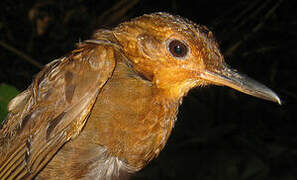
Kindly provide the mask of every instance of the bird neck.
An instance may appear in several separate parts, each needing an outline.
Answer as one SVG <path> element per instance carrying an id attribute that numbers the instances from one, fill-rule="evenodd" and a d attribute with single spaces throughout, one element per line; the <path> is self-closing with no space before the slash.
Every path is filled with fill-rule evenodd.
<path id="1" fill-rule="evenodd" d="M 162 150 L 170 134 L 176 119 L 178 105 L 182 102 L 179 100 L 166 99 L 161 92 L 155 87 L 153 83 L 142 78 L 136 73 L 125 62 L 118 62 L 112 77 L 107 83 L 98 97 L 86 126 L 86 128 L 93 128 L 97 133 L 95 139 L 96 143 L 106 147 L 111 157 L 117 157 L 126 163 L 130 167 L 132 167 L 132 171 L 137 171 L 141 169 Z M 98 121 L 97 126 L 89 126 L 93 121 Z"/>

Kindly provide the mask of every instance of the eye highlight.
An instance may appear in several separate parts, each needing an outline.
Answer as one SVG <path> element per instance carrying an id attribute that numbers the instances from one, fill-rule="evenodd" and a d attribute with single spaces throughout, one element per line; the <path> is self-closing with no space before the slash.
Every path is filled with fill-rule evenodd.
<path id="1" fill-rule="evenodd" d="M 186 56 L 188 52 L 188 48 L 186 44 L 180 41 L 175 39 L 175 40 L 170 41 L 168 45 L 169 52 L 170 52 L 172 56 L 178 58 L 182 58 Z"/>

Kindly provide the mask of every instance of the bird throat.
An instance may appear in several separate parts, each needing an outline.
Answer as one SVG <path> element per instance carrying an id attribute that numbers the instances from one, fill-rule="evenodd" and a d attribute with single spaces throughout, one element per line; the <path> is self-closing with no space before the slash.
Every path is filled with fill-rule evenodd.
<path id="1" fill-rule="evenodd" d="M 108 153 L 112 156 L 118 157 L 135 170 L 139 170 L 147 164 L 152 159 L 157 156 L 164 146 L 170 134 L 176 118 L 177 111 L 180 101 L 167 100 L 161 97 L 156 88 L 150 81 L 143 79 L 134 72 L 123 62 L 119 62 L 112 77 L 107 83 L 98 97 L 87 123 L 85 128 L 93 128 L 96 133 L 95 137 L 93 137 L 94 143 L 98 144 L 107 148 Z M 99 126 L 88 127 L 91 121 L 100 121 Z"/>

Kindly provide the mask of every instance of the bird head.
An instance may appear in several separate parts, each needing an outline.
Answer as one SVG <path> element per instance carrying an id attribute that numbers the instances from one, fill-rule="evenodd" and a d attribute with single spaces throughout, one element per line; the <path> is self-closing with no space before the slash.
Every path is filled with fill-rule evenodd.
<path id="1" fill-rule="evenodd" d="M 155 13 L 135 18 L 128 22 L 124 22 L 114 29 L 113 33 L 117 40 L 121 46 L 123 52 L 131 62 L 135 71 L 143 76 L 150 81 L 169 98 L 177 99 L 182 97 L 193 87 L 209 85 L 211 84 L 228 86 L 244 93 L 264 99 L 276 102 L 280 104 L 280 100 L 275 93 L 265 86 L 232 69 L 225 63 L 224 58 L 219 49 L 218 44 L 214 37 L 212 32 L 208 30 L 205 26 L 198 25 L 186 19 L 165 13 Z"/>

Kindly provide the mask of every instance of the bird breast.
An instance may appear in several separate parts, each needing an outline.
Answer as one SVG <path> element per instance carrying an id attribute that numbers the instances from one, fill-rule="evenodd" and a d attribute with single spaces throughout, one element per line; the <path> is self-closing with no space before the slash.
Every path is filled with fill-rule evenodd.
<path id="1" fill-rule="evenodd" d="M 61 149 L 40 175 L 46 177 L 47 173 L 54 172 L 53 169 L 63 169 L 72 173 L 70 176 L 83 177 L 117 177 L 122 176 L 121 172 L 134 172 L 141 169 L 162 150 L 169 136 L 175 121 L 177 110 L 179 103 L 167 101 L 159 97 L 158 91 L 150 81 L 143 79 L 138 75 L 124 62 L 118 62 L 112 77 L 105 85 L 99 94 L 85 126 L 83 130 L 79 136 L 68 143 Z M 82 165 L 85 167 L 76 167 Z M 71 161 L 66 160 L 71 158 Z"/>

